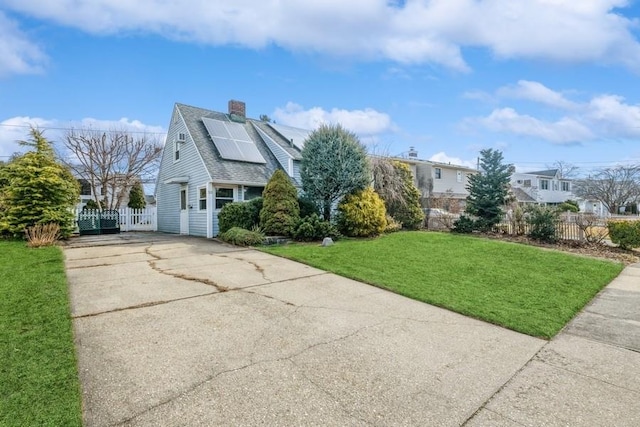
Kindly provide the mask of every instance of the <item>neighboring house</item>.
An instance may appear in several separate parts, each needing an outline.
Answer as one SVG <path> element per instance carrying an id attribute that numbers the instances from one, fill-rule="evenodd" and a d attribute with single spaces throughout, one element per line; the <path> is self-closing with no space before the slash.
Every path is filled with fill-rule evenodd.
<path id="1" fill-rule="evenodd" d="M 246 201 L 261 196 L 264 188 L 276 169 L 284 170 L 296 186 L 300 187 L 300 166 L 302 143 L 311 132 L 304 130 L 247 118 L 245 103 L 231 100 L 227 114 L 177 103 L 174 107 L 162 156 L 156 186 L 156 204 L 158 211 L 158 231 L 208 237 L 218 236 L 218 213 L 227 202 Z"/>
<path id="2" fill-rule="evenodd" d="M 561 177 L 558 169 L 544 170 L 525 173 L 516 173 L 512 174 L 510 181 L 513 193 L 518 203 L 523 204 L 530 204 L 534 203 L 549 206 L 556 206 L 568 200 L 574 200 L 578 202 L 581 212 L 594 213 L 599 216 L 607 216 L 607 211 L 601 202 L 581 199 L 573 193 L 573 180 Z"/>
<path id="3" fill-rule="evenodd" d="M 414 182 L 421 194 L 421 205 L 425 208 L 432 207 L 433 201 L 437 199 L 444 199 L 457 204 L 457 209 L 455 209 L 451 206 L 435 206 L 448 210 L 456 210 L 464 208 L 466 198 L 469 194 L 467 188 L 469 176 L 478 172 L 476 169 L 470 168 L 464 166 L 418 159 L 416 151 L 411 147 L 408 158 L 398 158 L 396 159 L 409 165 L 414 177 Z"/>
<path id="4" fill-rule="evenodd" d="M 97 201 L 98 199 L 103 200 L 108 199 L 109 202 L 113 197 L 117 198 L 120 197 L 120 203 L 119 207 L 121 208 L 128 207 L 130 187 L 118 189 L 116 194 L 111 194 L 112 192 L 110 188 L 104 189 L 99 184 L 96 188 L 96 190 L 99 194 L 98 198 L 93 194 L 92 187 L 87 179 L 79 178 L 78 182 L 80 186 L 80 200 L 76 207 L 79 211 L 86 205 L 89 200 Z"/>

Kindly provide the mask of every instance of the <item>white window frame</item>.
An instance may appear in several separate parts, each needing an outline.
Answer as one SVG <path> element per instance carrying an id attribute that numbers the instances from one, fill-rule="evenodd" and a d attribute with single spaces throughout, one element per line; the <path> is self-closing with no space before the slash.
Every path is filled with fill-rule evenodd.
<path id="1" fill-rule="evenodd" d="M 180 148 L 181 142 L 177 140 L 175 140 L 174 143 L 174 154 L 173 152 L 174 159 L 173 157 L 174 162 L 176 162 L 180 161 Z"/>
<path id="2" fill-rule="evenodd" d="M 207 186 L 199 186 L 197 190 L 197 195 L 198 211 L 207 211 L 208 201 Z M 204 209 L 202 206 L 202 202 L 204 202 Z M 202 192 L 202 191 L 204 191 L 204 198 Z"/>
<path id="3" fill-rule="evenodd" d="M 220 187 L 216 186 L 214 189 L 214 208 L 217 212 L 218 211 L 223 207 L 218 208 L 217 200 L 226 200 L 229 202 L 227 203 L 236 201 L 235 195 L 236 191 L 236 189 L 231 187 L 227 187 L 221 186 Z M 232 196 L 230 197 L 218 197 L 217 192 L 218 194 L 218 190 L 232 190 Z"/>
<path id="4" fill-rule="evenodd" d="M 463 172 L 458 170 L 457 172 L 456 170 L 456 179 L 458 183 L 462 183 L 463 181 Z"/>
<path id="5" fill-rule="evenodd" d="M 571 186 L 569 181 L 561 181 L 561 191 L 566 192 L 570 192 L 571 190 Z"/>
<path id="6" fill-rule="evenodd" d="M 540 189 L 543 190 L 549 190 L 550 188 L 550 183 L 548 179 L 540 179 Z"/>
<path id="7" fill-rule="evenodd" d="M 438 167 L 436 167 L 434 171 L 435 180 L 436 179 L 442 179 L 442 169 Z"/>

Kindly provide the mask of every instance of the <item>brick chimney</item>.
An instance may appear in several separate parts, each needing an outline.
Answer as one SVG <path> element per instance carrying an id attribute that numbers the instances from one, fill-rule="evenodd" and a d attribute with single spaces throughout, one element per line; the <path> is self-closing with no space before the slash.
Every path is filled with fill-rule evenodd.
<path id="1" fill-rule="evenodd" d="M 228 103 L 228 113 L 231 120 L 241 122 L 245 122 L 246 118 L 246 106 L 244 102 L 236 100 L 230 100 Z"/>

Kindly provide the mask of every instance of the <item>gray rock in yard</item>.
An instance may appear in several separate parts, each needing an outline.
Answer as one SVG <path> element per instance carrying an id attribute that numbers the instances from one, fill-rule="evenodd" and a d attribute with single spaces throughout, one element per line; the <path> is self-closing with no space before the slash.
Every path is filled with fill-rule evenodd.
<path id="1" fill-rule="evenodd" d="M 322 246 L 324 247 L 333 245 L 334 243 L 331 237 L 325 237 L 322 242 Z"/>

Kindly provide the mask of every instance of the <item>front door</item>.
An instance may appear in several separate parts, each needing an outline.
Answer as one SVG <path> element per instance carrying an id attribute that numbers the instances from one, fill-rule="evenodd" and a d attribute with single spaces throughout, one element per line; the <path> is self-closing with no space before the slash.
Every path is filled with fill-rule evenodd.
<path id="1" fill-rule="evenodd" d="M 189 234 L 189 215 L 187 194 L 187 188 L 180 188 L 180 234 Z"/>

